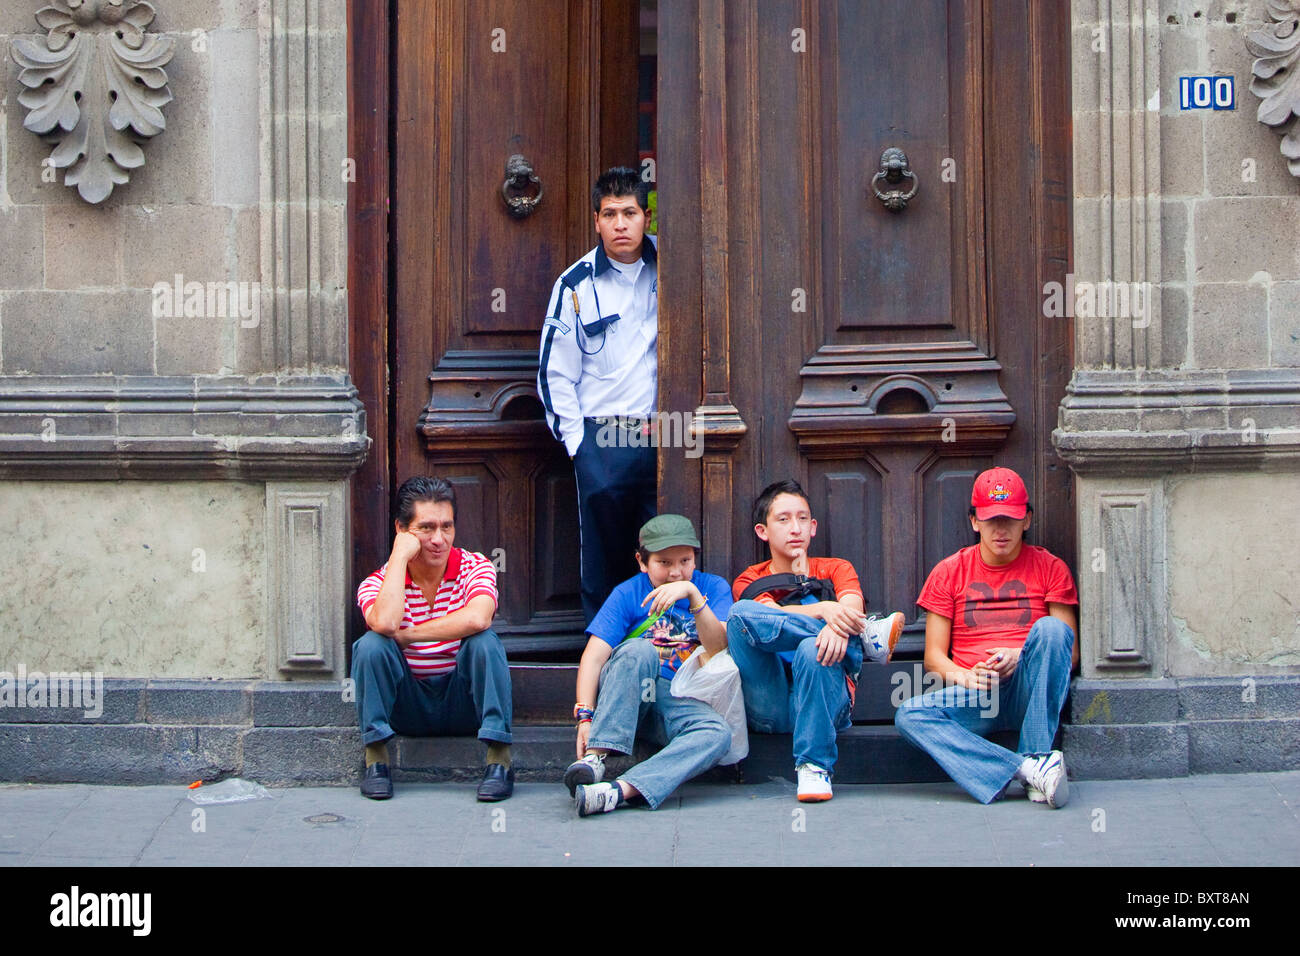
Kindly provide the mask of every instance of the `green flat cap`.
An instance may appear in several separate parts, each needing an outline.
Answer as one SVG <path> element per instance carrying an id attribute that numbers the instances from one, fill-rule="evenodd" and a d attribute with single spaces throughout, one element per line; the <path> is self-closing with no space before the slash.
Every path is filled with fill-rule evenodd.
<path id="1" fill-rule="evenodd" d="M 675 514 L 663 514 L 651 519 L 642 526 L 639 533 L 639 545 L 648 552 L 658 552 L 674 546 L 687 545 L 697 549 L 701 546 L 691 521 L 684 516 Z"/>

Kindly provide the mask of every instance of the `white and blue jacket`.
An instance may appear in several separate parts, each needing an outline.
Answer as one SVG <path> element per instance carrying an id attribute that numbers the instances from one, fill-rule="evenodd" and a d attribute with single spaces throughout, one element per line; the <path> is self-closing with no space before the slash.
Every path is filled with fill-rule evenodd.
<path id="1" fill-rule="evenodd" d="M 657 375 L 657 238 L 646 235 L 639 263 L 625 264 L 611 261 L 600 244 L 568 269 L 554 284 L 542 333 L 539 362 L 538 389 L 552 434 L 563 442 L 572 457 L 583 439 L 583 418 L 617 416 L 649 416 L 655 408 Z"/>

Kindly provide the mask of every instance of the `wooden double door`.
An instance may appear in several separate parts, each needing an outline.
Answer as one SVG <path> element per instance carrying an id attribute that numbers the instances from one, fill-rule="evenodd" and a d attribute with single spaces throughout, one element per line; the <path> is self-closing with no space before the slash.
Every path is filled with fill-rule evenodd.
<path id="1" fill-rule="evenodd" d="M 498 558 L 501 602 L 497 628 L 517 655 L 572 646 L 580 633 L 576 496 L 569 459 L 547 430 L 535 389 L 539 335 L 550 289 L 558 273 L 595 244 L 588 191 L 608 165 L 637 165 L 638 59 L 647 25 L 657 61 L 655 174 L 660 242 L 659 410 L 692 420 L 698 440 L 659 449 L 659 508 L 688 514 L 702 526 L 705 568 L 730 576 L 762 556 L 748 515 L 753 496 L 769 481 L 792 476 L 804 483 L 821 526 L 812 552 L 847 557 L 857 566 L 871 607 L 905 610 L 918 645 L 915 598 L 931 565 L 972 538 L 965 518 L 973 476 L 994 463 L 1016 468 L 1029 483 L 1036 516 L 1031 538 L 1074 563 L 1074 518 L 1069 473 L 1052 451 L 1050 436 L 1072 363 L 1071 322 L 1043 316 L 1043 287 L 1069 271 L 1070 218 L 1068 5 L 986 0 L 909 0 L 898 2 L 735 0 L 488 0 L 397 0 L 391 25 L 389 380 L 380 396 L 387 433 L 376 445 L 388 489 L 415 472 L 452 478 L 460 499 L 458 542 Z M 386 532 L 358 511 L 359 561 L 383 561 Z"/>

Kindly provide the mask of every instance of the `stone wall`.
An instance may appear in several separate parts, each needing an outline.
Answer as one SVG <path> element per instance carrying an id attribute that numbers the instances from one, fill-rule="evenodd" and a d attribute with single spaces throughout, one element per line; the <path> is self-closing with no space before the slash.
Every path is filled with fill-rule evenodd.
<path id="1" fill-rule="evenodd" d="M 0 8 L 3 91 L 0 147 L 0 534 L 12 545 L 0 559 L 7 632 L 0 669 L 93 669 L 114 677 L 338 677 L 344 664 L 344 625 L 352 584 L 347 579 L 347 478 L 367 452 L 364 415 L 346 371 L 346 0 L 153 0 L 157 18 L 145 29 L 173 40 L 165 130 L 143 145 L 145 164 L 97 206 L 87 203 L 43 162 L 53 148 L 25 128 L 13 35 L 45 35 L 34 14 L 56 0 L 7 0 Z"/>
<path id="2" fill-rule="evenodd" d="M 1274 26 L 1261 0 L 1074 0 L 1073 23 L 1075 206 L 1075 271 L 1078 282 L 1121 283 L 1151 291 L 1143 310 L 1076 317 L 1076 370 L 1062 406 L 1053 441 L 1076 475 L 1083 676 L 1074 683 L 1066 746 L 1073 774 L 1087 777 L 1165 776 L 1199 772 L 1292 769 L 1300 758 L 1296 695 L 1300 688 L 1300 554 L 1289 539 L 1300 513 L 1300 181 L 1289 172 L 1276 133 L 1257 122 L 1246 35 Z M 1235 78 L 1236 110 L 1182 111 L 1178 102 L 1179 76 L 1226 74 Z"/>
<path id="3" fill-rule="evenodd" d="M 1300 478 L 1300 290 L 1300 181 L 1289 173 L 1276 134 L 1256 121 L 1246 34 L 1272 26 L 1261 2 L 1132 1 L 1075 3 L 1074 65 L 1076 197 L 1075 270 L 1079 281 L 1149 284 L 1151 307 L 1142 313 L 1078 318 L 1076 370 L 1054 438 L 1078 476 L 1084 676 L 1167 677 L 1300 671 L 1300 604 L 1293 599 L 1300 554 L 1270 539 L 1268 531 L 1294 517 Z M 1177 101 L 1178 78 L 1187 74 L 1235 76 L 1237 109 L 1182 112 Z"/>

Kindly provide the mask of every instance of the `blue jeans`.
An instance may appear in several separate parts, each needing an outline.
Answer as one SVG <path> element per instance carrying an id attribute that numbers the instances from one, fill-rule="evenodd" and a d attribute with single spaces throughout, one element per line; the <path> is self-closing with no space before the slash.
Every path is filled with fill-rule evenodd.
<path id="1" fill-rule="evenodd" d="M 443 736 L 475 734 L 482 741 L 511 743 L 512 698 L 510 676 L 504 648 L 496 634 L 490 629 L 462 639 L 456 658 L 456 667 L 451 673 L 416 679 L 396 641 L 370 630 L 354 643 L 351 675 L 355 684 L 357 711 L 364 745 L 386 741 L 397 733 L 412 736 Z"/>
<path id="2" fill-rule="evenodd" d="M 1019 662 L 1010 679 L 999 683 L 994 691 L 977 691 L 955 684 L 905 701 L 895 714 L 895 724 L 903 737 L 930 755 L 964 790 L 986 805 L 1002 794 L 1027 755 L 1050 752 L 1069 687 L 1074 634 L 1068 624 L 1047 615 L 1034 623 L 1024 643 Z M 1017 754 L 985 739 L 981 736 L 998 730 L 1020 730 Z"/>
<path id="3" fill-rule="evenodd" d="M 632 754 L 638 726 L 653 742 L 663 745 L 657 754 L 627 770 L 620 778 L 636 789 L 652 809 L 657 808 L 678 786 L 715 765 L 730 749 L 731 733 L 723 718 L 704 701 L 675 697 L 670 693 L 671 682 L 659 675 L 661 663 L 657 649 L 648 639 L 638 638 L 620 643 L 602 669 L 595 713 L 588 738 L 588 748 Z"/>
<path id="4" fill-rule="evenodd" d="M 729 650 L 740 672 L 749 728 L 760 733 L 792 733 L 795 766 L 810 762 L 832 772 L 838 756 L 836 733 L 851 726 L 851 703 L 845 677 L 856 677 L 862 666 L 864 649 L 861 640 L 850 640 L 845 656 L 838 665 L 823 665 L 817 662 L 816 637 L 825 622 L 807 615 L 792 613 L 746 599 L 733 604 L 727 623 Z M 795 651 L 789 675 L 778 651 Z"/>

